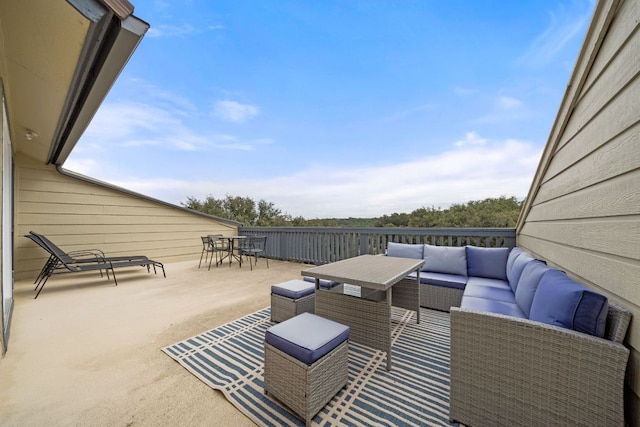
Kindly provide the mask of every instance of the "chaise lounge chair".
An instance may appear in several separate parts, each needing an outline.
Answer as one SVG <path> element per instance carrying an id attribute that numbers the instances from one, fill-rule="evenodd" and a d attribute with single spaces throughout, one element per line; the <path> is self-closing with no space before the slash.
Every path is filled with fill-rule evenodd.
<path id="1" fill-rule="evenodd" d="M 33 241 L 50 254 L 49 258 L 45 263 L 35 281 L 36 285 L 34 299 L 38 297 L 49 277 L 55 273 L 61 273 L 95 271 L 99 271 L 102 278 L 103 270 L 107 273 L 107 278 L 110 279 L 109 270 L 113 275 L 115 283 L 117 287 L 117 280 L 114 269 L 119 267 L 146 266 L 149 273 L 152 265 L 157 275 L 156 267 L 160 267 L 166 279 L 166 274 L 162 263 L 149 259 L 145 256 L 140 255 L 109 257 L 105 256 L 104 252 L 98 249 L 85 250 L 69 252 L 65 252 L 43 235 L 31 231 L 26 237 Z"/>

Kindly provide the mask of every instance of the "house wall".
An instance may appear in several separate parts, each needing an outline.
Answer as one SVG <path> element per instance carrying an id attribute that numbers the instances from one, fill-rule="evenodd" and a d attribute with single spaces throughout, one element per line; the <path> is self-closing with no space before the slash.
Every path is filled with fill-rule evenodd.
<path id="1" fill-rule="evenodd" d="M 7 347 L 5 332 L 7 325 L 5 324 L 6 320 L 5 311 L 11 309 L 6 306 L 8 298 L 13 298 L 13 295 L 7 296 L 4 290 L 6 287 L 4 281 L 4 274 L 1 273 L 6 266 L 2 263 L 4 252 L 0 243 L 0 354 L 4 355 Z M 4 119 L 4 108 L 3 103 L 0 106 L 0 147 L 2 147 L 5 142 L 4 137 L 7 124 Z M 2 200 L 4 195 L 3 191 L 4 187 L 4 174 L 0 172 L 0 200 Z M 4 150 L 0 149 L 0 165 L 4 165 Z M 4 220 L 4 210 L 0 208 L 0 224 L 2 224 Z M 0 97 L 4 94 L 0 92 Z"/>
<path id="2" fill-rule="evenodd" d="M 599 1 L 584 44 L 518 224 L 517 233 L 518 244 L 588 286 L 601 292 L 631 311 L 634 315 L 625 343 L 631 350 L 626 380 L 626 416 L 628 425 L 640 425 L 640 101 L 640 2 L 632 0 L 622 1 Z"/>
<path id="3" fill-rule="evenodd" d="M 237 235 L 237 226 L 232 222 L 219 221 L 209 216 L 203 215 L 106 186 L 95 184 L 61 174 L 51 165 L 45 165 L 23 154 L 18 154 L 15 167 L 17 186 L 16 202 L 17 210 L 15 229 L 15 270 L 16 279 L 36 277 L 47 257 L 45 252 L 31 241 L 23 236 L 32 230 L 45 235 L 66 251 L 95 248 L 101 249 L 109 256 L 140 254 L 161 262 L 199 260 L 202 247 L 200 236 L 210 234 Z"/>

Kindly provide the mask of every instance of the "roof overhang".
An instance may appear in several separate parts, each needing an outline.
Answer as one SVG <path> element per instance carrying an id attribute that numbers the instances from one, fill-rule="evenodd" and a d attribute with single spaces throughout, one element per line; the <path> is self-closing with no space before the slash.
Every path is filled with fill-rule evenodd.
<path id="1" fill-rule="evenodd" d="M 64 162 L 85 130 L 117 78 L 140 42 L 148 28 L 148 24 L 130 14 L 123 21 L 110 11 L 106 11 L 100 17 L 91 23 L 91 27 L 83 53 L 72 87 L 76 88 L 76 93 L 70 93 L 69 105 L 64 111 L 51 147 L 48 163 L 60 165 Z M 68 0 L 72 2 L 84 2 L 87 0 Z"/>
<path id="2" fill-rule="evenodd" d="M 0 48 L 0 68 L 8 109 L 12 143 L 16 152 L 22 152 L 46 164 L 62 165 L 76 144 L 149 27 L 147 23 L 132 15 L 133 8 L 127 0 L 69 0 L 65 1 L 37 0 L 0 2 L 0 28 L 2 38 Z"/>

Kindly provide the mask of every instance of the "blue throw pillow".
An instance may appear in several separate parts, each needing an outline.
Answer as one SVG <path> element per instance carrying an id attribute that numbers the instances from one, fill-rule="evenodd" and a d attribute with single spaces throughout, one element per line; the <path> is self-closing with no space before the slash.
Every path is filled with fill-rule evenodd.
<path id="1" fill-rule="evenodd" d="M 442 273 L 465 276 L 467 275 L 467 269 L 466 252 L 464 247 L 437 246 L 424 244 L 424 255 L 425 263 L 423 264 L 422 271 L 426 271 L 438 273 Z"/>
<path id="2" fill-rule="evenodd" d="M 506 266 L 507 260 L 510 250 L 509 248 L 486 248 L 471 246 L 466 246 L 466 252 L 468 276 L 472 276 L 507 280 L 506 271 Z"/>
<path id="3" fill-rule="evenodd" d="M 600 337 L 604 337 L 608 308 L 608 301 L 606 297 L 569 278 L 565 273 L 558 270 L 552 270 L 544 274 L 538 286 L 531 308 L 530 319 L 578 331 Z"/>
<path id="4" fill-rule="evenodd" d="M 405 244 L 389 242 L 387 246 L 386 256 L 418 259 L 423 259 L 423 244 Z"/>

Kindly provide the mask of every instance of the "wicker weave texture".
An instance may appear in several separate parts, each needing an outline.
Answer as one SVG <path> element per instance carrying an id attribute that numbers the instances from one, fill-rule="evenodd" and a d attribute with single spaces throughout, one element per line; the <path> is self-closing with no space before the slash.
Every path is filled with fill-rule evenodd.
<path id="1" fill-rule="evenodd" d="M 386 301 L 375 301 L 325 290 L 316 290 L 316 299 L 315 314 L 349 326 L 350 330 L 350 340 L 387 352 L 388 357 L 390 356 L 391 336 L 391 308 Z"/>
<path id="2" fill-rule="evenodd" d="M 489 313 L 451 308 L 451 377 L 450 418 L 475 427 L 500 425 L 519 426 L 542 425 L 593 425 L 622 426 L 624 422 L 623 398 L 624 380 L 629 350 L 621 344 L 573 331 L 537 322 Z"/>
<path id="3" fill-rule="evenodd" d="M 464 290 L 426 284 L 420 284 L 420 305 L 427 308 L 449 312 L 451 307 L 460 307 Z"/>
<path id="4" fill-rule="evenodd" d="M 420 297 L 421 287 L 416 279 L 406 278 L 401 280 L 391 288 L 392 294 L 392 305 L 394 306 L 403 308 L 409 310 L 416 311 L 417 319 L 418 324 L 420 321 L 420 303 L 421 299 Z"/>
<path id="5" fill-rule="evenodd" d="M 605 338 L 614 342 L 623 343 L 632 317 L 630 312 L 622 307 L 610 301 L 609 302 L 609 309 L 607 319 L 607 325 L 605 334 Z"/>
<path id="6" fill-rule="evenodd" d="M 271 320 L 274 322 L 282 322 L 304 312 L 314 313 L 315 303 L 315 294 L 311 294 L 307 296 L 297 299 L 296 300 L 272 293 L 271 296 Z"/>
<path id="7" fill-rule="evenodd" d="M 304 420 L 308 427 L 312 419 L 348 382 L 348 339 L 319 360 L 310 365 L 305 364 L 265 342 L 264 390 L 285 405 L 295 414 Z"/>

